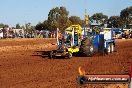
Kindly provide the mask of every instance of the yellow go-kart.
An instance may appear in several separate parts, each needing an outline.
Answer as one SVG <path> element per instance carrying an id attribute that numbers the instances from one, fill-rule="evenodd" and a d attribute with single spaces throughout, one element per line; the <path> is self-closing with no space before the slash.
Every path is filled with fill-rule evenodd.
<path id="1" fill-rule="evenodd" d="M 64 37 L 65 35 L 64 39 L 59 39 L 58 36 L 60 34 L 58 29 L 57 31 L 57 50 L 53 50 L 49 53 L 49 57 L 52 58 L 63 56 L 63 57 L 72 58 L 72 54 L 75 53 L 79 52 L 79 45 L 81 41 L 82 29 L 80 25 L 73 25 L 71 26 L 65 30 L 65 32 Z"/>
<path id="2" fill-rule="evenodd" d="M 73 46 L 75 47 L 68 47 L 62 46 L 58 46 L 58 48 L 59 49 L 50 51 L 49 56 L 50 60 L 51 59 L 58 57 L 64 57 L 70 59 L 72 58 L 72 54 L 75 53 L 79 52 L 79 47 Z"/>

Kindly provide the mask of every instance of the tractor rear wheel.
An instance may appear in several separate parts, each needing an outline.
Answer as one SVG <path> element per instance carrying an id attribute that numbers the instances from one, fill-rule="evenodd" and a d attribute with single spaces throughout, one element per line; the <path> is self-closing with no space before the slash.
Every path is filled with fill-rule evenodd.
<path id="1" fill-rule="evenodd" d="M 81 53 L 85 56 L 89 56 L 87 57 L 92 56 L 93 56 L 95 52 L 95 49 L 91 38 L 89 37 L 85 38 L 87 39 L 82 40 L 80 48 L 80 53 Z"/>

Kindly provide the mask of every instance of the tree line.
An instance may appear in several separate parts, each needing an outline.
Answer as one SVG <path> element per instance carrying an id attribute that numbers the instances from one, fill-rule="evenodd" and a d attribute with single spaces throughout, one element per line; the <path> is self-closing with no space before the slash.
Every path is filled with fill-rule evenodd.
<path id="1" fill-rule="evenodd" d="M 75 16 L 70 16 L 69 18 L 69 11 L 64 7 L 56 7 L 52 9 L 51 9 L 48 14 L 48 18 L 42 22 L 39 22 L 35 27 L 30 25 L 31 26 L 29 29 L 28 25 L 29 26 L 28 22 L 25 26 L 21 26 L 18 24 L 15 25 L 17 26 L 13 28 L 21 29 L 19 28 L 23 28 L 26 30 L 36 30 L 34 29 L 39 30 L 41 30 L 46 29 L 52 31 L 56 30 L 58 28 L 62 31 L 68 27 L 73 24 L 80 24 L 83 28 L 84 24 L 84 19 L 79 18 L 81 17 Z M 130 25 L 128 24 L 132 24 L 132 6 L 128 7 L 122 10 L 121 11 L 119 16 L 113 16 L 109 17 L 106 15 L 102 13 L 96 13 L 91 16 L 89 16 L 89 24 L 95 23 L 99 25 L 100 27 L 104 27 L 105 25 L 110 28 L 114 27 L 115 28 L 130 28 Z M 0 24 L 0 28 L 7 27 L 8 27 L 8 25 L 1 23 Z"/>
<path id="2" fill-rule="evenodd" d="M 35 28 L 38 30 L 46 29 L 52 31 L 57 29 L 58 28 L 63 31 L 66 28 L 73 24 L 81 24 L 79 25 L 84 26 L 84 20 L 80 19 L 80 17 L 76 16 L 70 16 L 69 18 L 69 11 L 66 11 L 68 10 L 64 7 L 58 7 L 51 9 L 49 12 L 47 20 L 46 20 L 43 22 L 37 24 Z M 99 26 L 104 27 L 102 26 L 107 25 L 107 27 L 113 28 L 111 27 L 118 28 L 129 28 L 129 24 L 132 24 L 132 6 L 126 8 L 122 10 L 121 9 L 120 16 L 113 16 L 109 17 L 106 15 L 102 13 L 96 13 L 91 16 L 89 16 L 89 22 L 90 24 L 95 23 L 99 24 Z"/>

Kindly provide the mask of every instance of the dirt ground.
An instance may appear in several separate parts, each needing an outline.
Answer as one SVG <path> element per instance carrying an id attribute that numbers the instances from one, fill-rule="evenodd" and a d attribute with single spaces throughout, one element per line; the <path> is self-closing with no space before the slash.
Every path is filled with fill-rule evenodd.
<path id="1" fill-rule="evenodd" d="M 130 72 L 130 65 L 132 61 L 132 40 L 116 40 L 117 51 L 112 54 L 103 56 L 85 57 L 74 57 L 71 59 L 65 59 L 61 58 L 57 59 L 47 59 L 49 58 L 41 55 L 43 54 L 40 54 L 50 50 L 55 49 L 56 46 L 52 44 L 54 43 L 55 45 L 55 39 L 8 39 L 6 40 L 0 40 L 0 88 L 127 88 L 127 85 L 115 84 L 88 84 L 80 86 L 76 83 L 76 78 L 79 74 L 78 71 L 78 67 L 81 66 L 85 70 L 87 74 L 129 74 Z"/>

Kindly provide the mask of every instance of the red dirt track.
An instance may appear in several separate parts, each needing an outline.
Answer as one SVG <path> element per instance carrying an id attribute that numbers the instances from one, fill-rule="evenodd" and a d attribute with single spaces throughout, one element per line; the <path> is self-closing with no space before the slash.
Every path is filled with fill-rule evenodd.
<path id="1" fill-rule="evenodd" d="M 130 72 L 130 65 L 132 61 L 132 40 L 116 40 L 117 51 L 112 54 L 103 56 L 85 57 L 74 57 L 71 59 L 65 59 L 61 58 L 57 59 L 48 59 L 48 57 L 42 57 L 40 54 L 45 51 L 49 51 L 53 49 L 55 49 L 55 45 L 52 45 L 52 43 L 55 43 L 55 39 L 8 39 L 6 40 L 0 40 L 0 88 L 126 88 L 128 87 L 122 85 L 116 84 L 115 85 L 109 84 L 88 84 L 80 86 L 76 83 L 76 78 L 79 74 L 78 71 L 78 67 L 80 66 L 85 70 L 87 74 L 129 74 Z"/>

